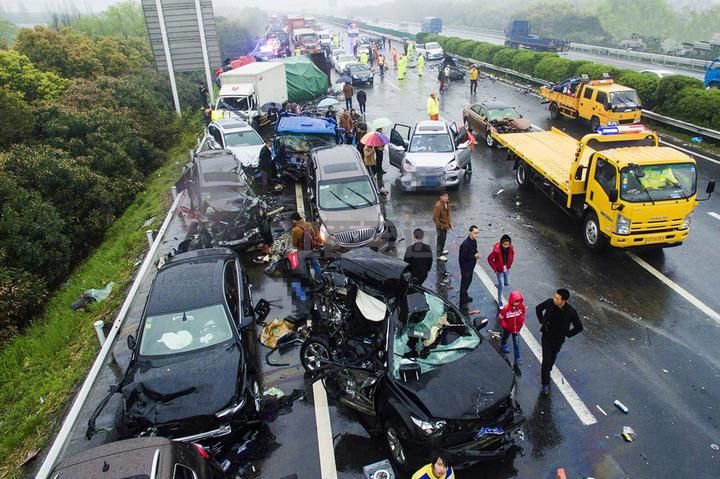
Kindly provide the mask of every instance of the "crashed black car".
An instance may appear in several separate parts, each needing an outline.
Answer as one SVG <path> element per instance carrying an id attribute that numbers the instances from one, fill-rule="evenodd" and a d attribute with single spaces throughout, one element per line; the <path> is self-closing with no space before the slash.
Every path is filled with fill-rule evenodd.
<path id="1" fill-rule="evenodd" d="M 171 257 L 158 272 L 150 290 L 136 337 L 128 336 L 128 346 L 133 350 L 130 363 L 123 379 L 115 390 L 122 394 L 125 406 L 117 427 L 122 438 L 157 435 L 184 441 L 200 441 L 226 436 L 260 412 L 261 396 L 255 346 L 256 342 L 254 323 L 255 316 L 248 279 L 242 268 L 237 254 L 225 247 L 195 251 Z"/>
<path id="2" fill-rule="evenodd" d="M 324 378 L 328 392 L 344 404 L 360 412 L 363 423 L 370 432 L 381 430 L 395 465 L 404 470 L 416 467 L 429 458 L 432 451 L 442 451 L 458 469 L 480 461 L 501 458 L 515 450 L 514 437 L 525 419 L 515 398 L 515 378 L 508 362 L 478 331 L 488 323 L 486 319 L 475 318 L 472 325 L 460 311 L 435 293 L 412 283 L 409 279 L 408 264 L 366 249 L 344 253 L 324 275 L 324 286 L 316 297 L 310 332 L 301 350 L 301 361 L 310 374 Z"/>
<path id="3" fill-rule="evenodd" d="M 202 247 L 229 247 L 240 251 L 263 243 L 272 244 L 272 232 L 266 204 L 255 193 L 247 181 L 239 162 L 230 150 L 213 150 L 196 153 L 185 174 L 187 188 L 191 201 L 191 209 L 199 222 L 189 226 L 187 241 L 178 250 L 182 252 L 193 249 L 188 243 L 192 243 L 195 235 L 202 235 Z"/>

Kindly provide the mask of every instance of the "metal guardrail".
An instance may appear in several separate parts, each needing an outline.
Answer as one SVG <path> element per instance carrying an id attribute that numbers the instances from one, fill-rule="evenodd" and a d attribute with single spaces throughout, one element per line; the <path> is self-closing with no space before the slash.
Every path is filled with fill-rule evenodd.
<path id="1" fill-rule="evenodd" d="M 646 63 L 668 65 L 672 65 L 686 69 L 704 71 L 709 62 L 704 60 L 673 56 L 646 52 L 641 52 L 625 49 L 610 48 L 606 47 L 582 44 L 572 42 L 570 45 L 570 50 L 591 53 L 637 61 Z"/>

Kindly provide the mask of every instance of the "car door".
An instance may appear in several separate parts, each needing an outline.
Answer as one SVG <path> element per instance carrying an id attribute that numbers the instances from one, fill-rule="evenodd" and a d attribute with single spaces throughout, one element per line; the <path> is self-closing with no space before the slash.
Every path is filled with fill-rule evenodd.
<path id="1" fill-rule="evenodd" d="M 217 126 L 211 124 L 208 128 L 208 133 L 220 147 L 221 149 L 226 147 L 225 146 L 224 139 L 222 134 L 220 130 Z"/>
<path id="2" fill-rule="evenodd" d="M 582 93 L 579 105 L 579 110 L 578 114 L 582 119 L 590 120 L 594 115 L 594 111 L 596 104 L 594 99 L 595 89 L 586 86 Z"/>
<path id="3" fill-rule="evenodd" d="M 609 125 L 609 114 L 611 111 L 611 107 L 606 93 L 602 91 L 598 91 L 596 95 L 595 108 L 596 113 L 600 120 L 600 124 L 605 125 Z"/>
<path id="4" fill-rule="evenodd" d="M 481 133 L 483 137 L 487 137 L 488 132 L 493 128 L 490 122 L 489 116 L 490 114 L 488 108 L 484 105 L 480 105 L 478 116 L 478 129 Z"/>
<path id="5" fill-rule="evenodd" d="M 391 165 L 401 169 L 402 163 L 405 157 L 409 141 L 411 128 L 410 126 L 401 124 L 395 124 L 390 134 L 390 142 L 388 143 L 389 159 Z"/>
<path id="6" fill-rule="evenodd" d="M 455 122 L 452 122 L 449 127 L 451 138 L 455 153 L 455 158 L 461 168 L 466 167 L 470 160 L 471 153 L 468 147 L 470 143 L 466 140 L 458 145 L 458 139 L 459 131 Z"/>

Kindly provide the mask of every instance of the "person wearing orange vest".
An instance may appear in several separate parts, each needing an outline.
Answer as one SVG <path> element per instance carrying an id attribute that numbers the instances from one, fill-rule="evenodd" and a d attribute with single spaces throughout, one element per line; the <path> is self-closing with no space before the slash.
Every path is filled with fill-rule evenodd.
<path id="1" fill-rule="evenodd" d="M 394 46 L 391 51 L 393 63 L 395 68 L 397 68 L 398 64 L 397 50 Z"/>
<path id="2" fill-rule="evenodd" d="M 430 120 L 439 120 L 439 101 L 435 93 L 431 93 L 427 100 L 427 110 Z"/>
<path id="3" fill-rule="evenodd" d="M 385 60 L 384 54 L 380 53 L 378 55 L 377 62 L 380 72 L 381 77 L 383 77 L 384 76 Z"/>

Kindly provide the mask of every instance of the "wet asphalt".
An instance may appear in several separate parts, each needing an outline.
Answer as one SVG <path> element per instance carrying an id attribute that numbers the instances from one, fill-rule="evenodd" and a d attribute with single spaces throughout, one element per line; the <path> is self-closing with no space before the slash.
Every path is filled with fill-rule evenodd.
<path id="1" fill-rule="evenodd" d="M 539 326 L 532 307 L 561 287 L 568 287 L 586 330 L 565 343 L 556 365 L 598 422 L 586 427 L 554 384 L 549 397 L 540 396 L 539 363 L 521 340 L 522 371 L 518 399 L 527 417 L 520 454 L 501 462 L 486 463 L 457 473 L 457 477 L 488 478 L 524 477 L 554 478 L 558 468 L 564 468 L 568 477 L 618 478 L 623 477 L 718 477 L 720 453 L 710 447 L 720 442 L 720 360 L 717 345 L 720 339 L 720 325 L 679 294 L 646 271 L 624 251 L 590 252 L 583 244 L 579 224 L 573 223 L 540 193 L 517 191 L 512 168 L 503 150 L 490 150 L 480 141 L 473 152 L 473 176 L 450 195 L 454 227 L 448 236 L 449 261 L 444 265 L 436 263 L 425 284 L 456 302 L 460 280 L 456 252 L 471 223 L 480 226 L 479 249 L 485 255 L 504 232 L 512 237 L 516 253 L 510 288 L 522 291 L 528 311 L 526 328 L 539 341 Z M 267 427 L 274 440 L 267 452 L 251 462 L 257 477 L 276 479 L 295 473 L 301 478 L 321 478 L 313 389 L 304 376 L 296 348 L 270 359 L 285 366 L 269 366 L 264 359 L 268 349 L 261 346 L 258 359 L 263 371 L 263 390 L 278 387 L 287 398 L 295 389 L 304 394 L 283 410 L 265 416 Z M 712 310 L 720 311 L 717 243 L 720 221 L 708 212 L 720 213 L 720 199 L 716 196 L 697 207 L 691 232 L 684 246 L 651 253 L 636 254 Z M 394 69 L 366 90 L 368 98 L 367 119 L 385 117 L 409 125 L 426 118 L 425 101 L 429 93 L 437 90 L 436 71 L 429 65 L 422 80 L 412 68 L 404 80 L 397 80 Z M 538 99 L 514 87 L 482 77 L 475 98 L 470 97 L 468 83 L 453 83 L 441 100 L 441 117 L 461 124 L 462 107 L 468 102 L 497 99 L 514 106 L 537 126 L 546 129 L 553 125 L 579 137 L 587 128 L 571 122 L 550 123 L 547 112 Z M 353 412 L 330 401 L 329 410 L 337 478 L 362 478 L 362 466 L 389 457 L 382 440 L 369 437 Z M 426 242 L 434 246 L 435 238 L 431 212 L 437 192 L 403 193 L 393 184 L 397 173 L 389 164 L 385 154 L 388 217 L 397 225 L 400 240 L 390 254 L 402 255 L 416 226 L 426 230 Z M 81 416 L 84 421 L 110 385 L 119 380 L 128 357 L 125 338 L 135 330 L 152 276 L 145 281 L 115 347 L 116 365 L 107 365 Z M 258 298 L 266 298 L 273 306 L 269 319 L 286 316 L 296 309 L 283 277 L 268 277 L 248 254 L 245 262 Z M 491 320 L 488 329 L 497 330 L 495 300 L 476 275 L 471 286 L 472 308 Z M 65 454 L 71 454 L 114 438 L 112 430 L 99 433 L 90 443 L 81 437 L 85 426 L 79 425 Z M 720 165 L 698 158 L 700 192 L 710 178 L 720 178 Z M 180 217 L 174 219 L 162 249 L 169 250 L 184 234 Z M 110 405 L 97 424 L 109 428 L 120 404 Z M 623 426 L 630 426 L 637 435 L 632 443 L 620 438 Z M 438 281 L 438 267 L 447 269 L 451 287 Z M 612 405 L 617 398 L 630 409 L 626 416 Z M 487 274 L 492 273 L 482 257 L 479 264 Z M 242 444 L 242 433 L 230 440 Z"/>

